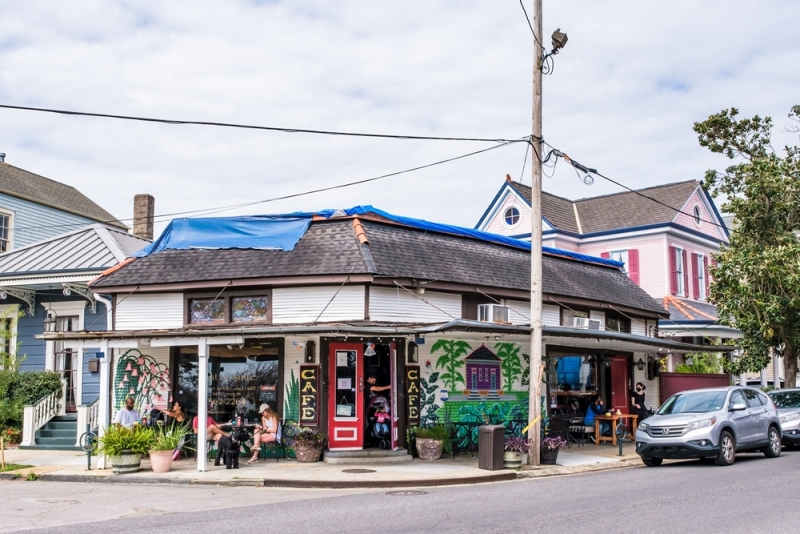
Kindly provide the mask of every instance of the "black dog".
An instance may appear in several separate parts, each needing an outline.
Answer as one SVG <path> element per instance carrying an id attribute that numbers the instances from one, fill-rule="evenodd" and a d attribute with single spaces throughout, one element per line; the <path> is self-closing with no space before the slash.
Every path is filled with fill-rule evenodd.
<path id="1" fill-rule="evenodd" d="M 250 433 L 243 427 L 236 427 L 232 429 L 230 437 L 226 436 L 219 437 L 217 456 L 214 463 L 215 466 L 219 466 L 223 456 L 226 469 L 239 469 L 239 459 L 240 445 L 250 439 Z"/>

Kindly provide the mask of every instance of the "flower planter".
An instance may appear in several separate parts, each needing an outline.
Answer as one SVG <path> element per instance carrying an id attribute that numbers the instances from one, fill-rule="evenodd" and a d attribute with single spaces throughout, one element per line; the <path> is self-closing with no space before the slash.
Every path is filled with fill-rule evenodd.
<path id="1" fill-rule="evenodd" d="M 111 456 L 110 460 L 112 467 L 112 472 L 116 474 L 136 473 L 140 468 L 142 454 L 136 454 L 130 451 L 122 451 L 122 454 L 118 456 Z"/>
<path id="2" fill-rule="evenodd" d="M 425 460 L 438 460 L 441 456 L 443 448 L 443 441 L 426 438 L 416 438 L 416 448 L 420 459 Z"/>
<path id="3" fill-rule="evenodd" d="M 524 453 L 512 451 L 504 451 L 503 466 L 506 469 L 513 469 L 521 467 L 523 454 Z"/>
<path id="4" fill-rule="evenodd" d="M 170 471 L 173 460 L 173 455 L 174 451 L 170 450 L 164 450 L 158 451 L 152 450 L 149 454 L 152 470 L 156 473 L 164 473 Z"/>
<path id="5" fill-rule="evenodd" d="M 542 448 L 540 452 L 540 465 L 555 465 L 558 457 L 559 449 L 557 448 L 550 449 Z"/>
<path id="6" fill-rule="evenodd" d="M 299 445 L 295 444 L 295 455 L 298 461 L 304 463 L 310 463 L 319 461 L 321 455 L 322 449 L 321 447 L 315 447 L 307 445 Z"/>

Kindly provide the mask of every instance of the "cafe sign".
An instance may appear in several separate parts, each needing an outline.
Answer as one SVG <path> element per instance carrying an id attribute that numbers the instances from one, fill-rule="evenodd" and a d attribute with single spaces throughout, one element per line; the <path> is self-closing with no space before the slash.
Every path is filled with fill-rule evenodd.
<path id="1" fill-rule="evenodd" d="M 313 365 L 307 366 L 300 366 L 299 381 L 300 397 L 299 420 L 299 424 L 305 426 L 317 426 L 319 423 L 318 410 L 319 402 L 319 366 Z"/>
<path id="2" fill-rule="evenodd" d="M 411 425 L 419 424 L 420 420 L 420 366 L 406 366 L 406 391 L 407 407 L 408 423 Z"/>

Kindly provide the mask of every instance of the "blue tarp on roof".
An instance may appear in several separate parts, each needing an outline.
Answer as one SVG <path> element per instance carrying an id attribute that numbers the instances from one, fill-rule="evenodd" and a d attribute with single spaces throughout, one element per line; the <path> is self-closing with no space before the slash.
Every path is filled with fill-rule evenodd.
<path id="1" fill-rule="evenodd" d="M 332 209 L 315 212 L 297 212 L 289 214 L 219 218 L 186 218 L 173 220 L 154 243 L 137 253 L 133 257 L 144 257 L 166 249 L 220 249 L 231 248 L 291 251 L 306 232 L 314 216 L 327 218 L 348 217 L 372 214 L 401 225 L 433 232 L 466 237 L 527 250 L 531 250 L 531 243 L 513 238 L 487 232 L 412 218 L 394 215 L 368 205 L 344 209 Z M 623 267 L 623 262 L 542 246 L 543 253 L 617 268 Z"/>

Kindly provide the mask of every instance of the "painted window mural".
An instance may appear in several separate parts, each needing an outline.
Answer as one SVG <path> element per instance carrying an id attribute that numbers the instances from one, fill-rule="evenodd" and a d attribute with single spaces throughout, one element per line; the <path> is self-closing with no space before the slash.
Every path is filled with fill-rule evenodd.
<path id="1" fill-rule="evenodd" d="M 190 323 L 199 324 L 209 324 L 224 323 L 226 320 L 226 301 L 223 299 L 190 299 Z"/>
<path id="2" fill-rule="evenodd" d="M 430 354 L 434 369 L 420 377 L 420 426 L 439 424 L 452 425 L 456 434 L 456 444 L 461 450 L 477 445 L 479 426 L 485 424 L 504 424 L 510 433 L 519 434 L 527 424 L 528 410 L 529 355 L 521 353 L 522 344 L 509 342 L 482 343 L 448 339 L 438 339 L 430 347 Z"/>
<path id="3" fill-rule="evenodd" d="M 131 349 L 118 357 L 114 377 L 114 405 L 116 409 L 120 408 L 128 396 L 134 398 L 136 408 L 143 411 L 148 411 L 155 407 L 163 408 L 167 405 L 170 386 L 169 369 L 167 365 L 159 362 L 151 356 L 142 353 L 136 349 Z"/>
<path id="4" fill-rule="evenodd" d="M 232 297 L 232 322 L 242 322 L 265 321 L 268 319 L 268 298 L 265 296 L 260 296 L 256 297 Z"/>

